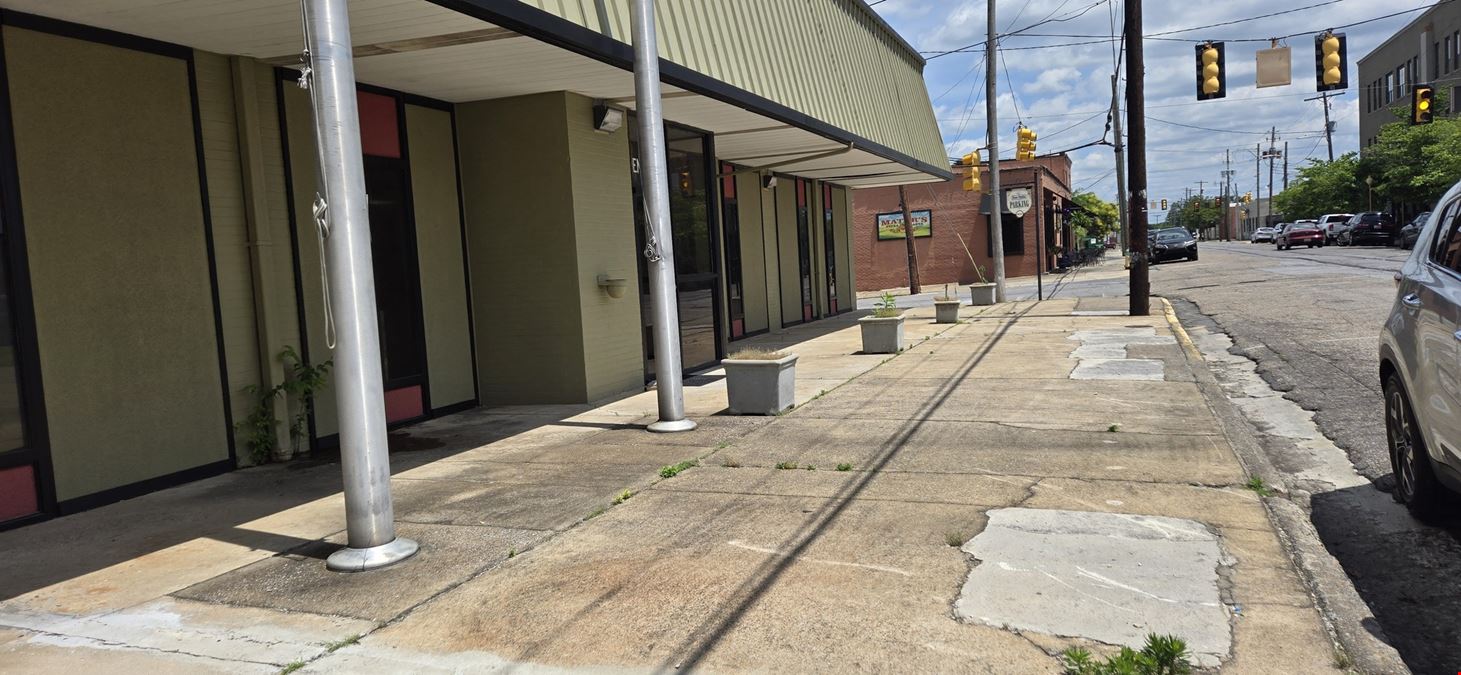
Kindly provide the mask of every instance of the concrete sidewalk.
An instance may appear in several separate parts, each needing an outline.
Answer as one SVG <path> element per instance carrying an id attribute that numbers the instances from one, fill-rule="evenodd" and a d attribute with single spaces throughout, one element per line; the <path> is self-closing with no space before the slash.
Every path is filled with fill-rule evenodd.
<path id="1" fill-rule="evenodd" d="M 247 470 L 0 535 L 0 663 L 6 671 L 274 672 L 300 666 L 308 672 L 655 670 L 1057 672 L 1060 649 L 1138 641 L 1149 631 L 1187 638 L 1197 660 L 1230 672 L 1316 672 L 1334 669 L 1334 650 L 1320 619 L 1192 375 L 1201 362 L 1165 317 L 1101 316 L 1118 297 L 966 308 L 961 325 L 934 325 L 927 309 L 909 311 L 910 348 L 897 357 L 861 354 L 851 315 L 748 341 L 798 352 L 798 409 L 775 418 L 724 417 L 724 381 L 712 370 L 687 386 L 687 405 L 702 427 L 685 435 L 648 435 L 653 392 L 596 408 L 561 406 L 471 411 L 392 434 L 399 530 L 422 543 L 422 554 L 393 568 L 354 575 L 326 573 L 322 559 L 342 541 L 338 465 L 325 460 Z M 692 459 L 699 465 L 665 479 L 659 468 Z"/>

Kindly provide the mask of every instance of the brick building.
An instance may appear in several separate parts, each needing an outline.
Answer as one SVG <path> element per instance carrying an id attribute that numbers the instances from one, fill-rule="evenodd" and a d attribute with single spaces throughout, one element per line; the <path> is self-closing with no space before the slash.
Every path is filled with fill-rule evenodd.
<path id="1" fill-rule="evenodd" d="M 984 268 L 986 277 L 993 272 L 985 193 L 980 200 L 962 188 L 963 167 L 953 167 L 955 179 L 904 187 L 915 224 L 915 240 L 921 284 L 930 287 L 942 284 L 968 284 L 977 280 L 968 254 Z M 1050 253 L 1051 246 L 1063 250 L 1073 238 L 1065 209 L 1070 205 L 1071 160 L 1064 154 L 1023 161 L 1001 161 L 1001 189 L 1030 188 L 1034 205 L 1021 219 L 1007 212 L 1003 215 L 1006 278 L 1035 275 L 1039 245 L 1048 250 L 1040 269 L 1047 271 L 1053 267 L 1058 254 Z M 901 222 L 898 187 L 880 187 L 853 190 L 854 215 L 851 227 L 857 291 L 870 291 L 908 286 L 906 243 L 902 238 L 880 238 L 878 221 Z M 921 225 L 923 216 L 919 211 L 927 211 L 929 225 L 926 237 Z M 988 188 L 988 166 L 981 167 L 981 183 Z M 970 250 L 967 255 L 960 241 L 960 234 Z M 1037 226 L 1042 228 L 1037 247 Z M 889 228 L 885 227 L 883 236 L 890 236 Z"/>

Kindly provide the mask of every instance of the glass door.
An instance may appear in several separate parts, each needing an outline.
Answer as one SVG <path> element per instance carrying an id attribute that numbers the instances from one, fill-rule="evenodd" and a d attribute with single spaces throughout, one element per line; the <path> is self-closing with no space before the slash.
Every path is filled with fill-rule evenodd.
<path id="1" fill-rule="evenodd" d="M 805 179 L 797 178 L 795 182 L 796 196 L 796 216 L 799 284 L 803 323 L 816 319 L 813 301 L 811 222 L 810 206 L 811 198 L 811 183 Z"/>
<path id="2" fill-rule="evenodd" d="M 719 278 L 716 240 L 711 219 L 713 196 L 707 134 L 670 125 L 665 126 L 671 219 L 671 240 L 674 252 L 680 332 L 682 368 L 687 372 L 715 365 L 721 357 L 720 338 Z M 649 292 L 648 265 L 642 254 L 646 243 L 645 198 L 637 159 L 639 151 L 637 124 L 630 123 L 630 143 L 633 190 L 644 332 L 646 380 L 652 379 L 654 370 L 652 327 L 652 302 Z"/>
<path id="3" fill-rule="evenodd" d="M 825 277 L 827 316 L 838 314 L 837 291 L 837 280 L 835 230 L 832 199 L 832 187 L 824 182 L 821 186 Z"/>

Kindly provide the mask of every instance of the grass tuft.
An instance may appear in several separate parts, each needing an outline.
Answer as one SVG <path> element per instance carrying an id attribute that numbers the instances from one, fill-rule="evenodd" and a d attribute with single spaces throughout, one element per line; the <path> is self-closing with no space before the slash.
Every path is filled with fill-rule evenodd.
<path id="1" fill-rule="evenodd" d="M 853 468 L 853 465 L 849 463 L 840 463 L 836 465 L 836 470 L 840 472 L 844 472 L 849 471 Z"/>
<path id="2" fill-rule="evenodd" d="M 1261 477 L 1253 476 L 1248 479 L 1244 486 L 1257 494 L 1261 497 L 1270 497 L 1276 493 L 1264 481 Z"/>
<path id="3" fill-rule="evenodd" d="M 1108 432 L 1118 432 L 1120 429 L 1120 425 L 1113 423 L 1107 429 Z"/>
<path id="4" fill-rule="evenodd" d="M 797 462 L 785 461 L 777 464 L 775 466 L 776 469 L 787 470 L 793 470 L 799 468 Z"/>
<path id="5" fill-rule="evenodd" d="M 359 634 L 326 645 L 326 649 L 327 653 L 332 653 L 342 648 L 353 645 L 358 643 L 363 636 Z"/>
<path id="6" fill-rule="evenodd" d="M 686 460 L 674 465 L 664 466 L 659 471 L 659 475 L 663 478 L 672 478 L 689 468 L 698 466 L 698 461 L 694 460 Z"/>
<path id="7" fill-rule="evenodd" d="M 967 534 L 962 531 L 950 531 L 945 533 L 945 542 L 948 546 L 957 548 L 962 546 L 969 538 Z"/>
<path id="8" fill-rule="evenodd" d="M 303 661 L 295 661 L 288 664 L 281 669 L 280 675 L 287 675 L 303 668 L 307 663 Z"/>
<path id="9" fill-rule="evenodd" d="M 614 505 L 620 505 L 632 498 L 636 493 L 630 489 L 626 489 L 616 496 L 612 503 Z"/>
<path id="10" fill-rule="evenodd" d="M 1162 636 L 1150 634 L 1140 652 L 1123 646 L 1119 653 L 1102 661 L 1097 661 L 1088 650 L 1078 647 L 1072 647 L 1061 654 L 1060 661 L 1065 675 L 1188 675 L 1193 672 L 1189 652 L 1184 641 L 1174 636 Z"/>

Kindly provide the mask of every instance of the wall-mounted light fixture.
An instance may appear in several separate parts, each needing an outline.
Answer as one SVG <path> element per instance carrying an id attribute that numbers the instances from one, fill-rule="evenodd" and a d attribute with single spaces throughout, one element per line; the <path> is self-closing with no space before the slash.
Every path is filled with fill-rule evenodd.
<path id="1" fill-rule="evenodd" d="M 612 298 L 618 299 L 624 296 L 627 285 L 627 279 L 619 276 L 613 276 L 609 274 L 602 273 L 597 276 L 597 285 L 600 287 Z"/>
<path id="2" fill-rule="evenodd" d="M 624 121 L 625 113 L 623 109 L 609 106 L 601 101 L 596 101 L 593 110 L 594 127 L 596 131 L 604 133 L 612 133 L 621 127 Z"/>
<path id="3" fill-rule="evenodd" d="M 777 183 L 777 178 L 774 174 L 768 173 L 763 173 L 761 176 L 762 189 L 774 189 Z"/>

